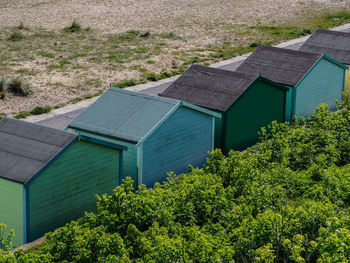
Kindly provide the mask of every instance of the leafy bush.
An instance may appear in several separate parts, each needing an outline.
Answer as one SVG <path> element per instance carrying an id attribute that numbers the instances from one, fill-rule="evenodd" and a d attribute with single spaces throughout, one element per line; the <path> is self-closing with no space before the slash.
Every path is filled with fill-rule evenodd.
<path id="1" fill-rule="evenodd" d="M 33 94 L 34 92 L 30 85 L 22 80 L 18 78 L 14 78 L 8 83 L 7 87 L 8 91 L 17 96 L 27 96 Z"/>
<path id="2" fill-rule="evenodd" d="M 25 254 L 19 251 L 11 262 L 21 262 L 36 258 L 44 258 L 56 262 L 236 262 L 350 262 L 350 111 L 348 105 L 342 104 L 337 112 L 330 113 L 325 105 L 319 108 L 316 114 L 307 120 L 295 120 L 290 124 L 273 124 L 261 133 L 261 142 L 247 150 L 246 153 L 232 151 L 226 157 L 218 149 L 212 152 L 204 169 L 195 169 L 190 166 L 188 173 L 180 176 L 169 174 L 168 180 L 163 184 L 156 183 L 153 189 L 146 189 L 143 185 L 137 190 L 133 189 L 133 182 L 129 177 L 109 195 L 98 197 L 97 212 L 89 214 L 75 222 L 70 223 L 52 233 L 47 233 L 47 242 L 36 252 Z"/>

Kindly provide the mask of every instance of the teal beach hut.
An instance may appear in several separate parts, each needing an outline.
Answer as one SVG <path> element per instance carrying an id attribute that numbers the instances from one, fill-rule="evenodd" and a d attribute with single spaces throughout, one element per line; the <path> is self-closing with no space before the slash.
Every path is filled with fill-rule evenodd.
<path id="1" fill-rule="evenodd" d="M 189 164 L 200 168 L 206 161 L 208 154 L 214 147 L 214 117 L 219 117 L 217 113 L 177 100 L 158 97 L 111 87 L 95 102 L 67 126 L 80 135 L 92 137 L 97 139 L 127 147 L 127 151 L 124 153 L 123 164 L 124 177 L 128 176 L 132 177 L 136 185 L 144 184 L 148 187 L 152 187 L 155 182 L 161 182 L 165 180 L 169 171 L 178 174 L 186 172 Z"/>
<path id="2" fill-rule="evenodd" d="M 331 30 L 320 29 L 316 29 L 308 39 L 304 43 L 298 50 L 302 51 L 323 54 L 325 54 L 348 66 L 350 65 L 350 33 L 348 32 L 335 31 Z M 349 68 L 346 72 L 345 81 L 345 85 L 344 89 L 347 91 L 349 90 L 350 80 L 350 71 Z"/>
<path id="3" fill-rule="evenodd" d="M 344 90 L 345 73 L 347 66 L 323 54 L 318 54 L 267 46 L 260 46 L 237 68 L 236 72 L 251 74 L 259 74 L 264 77 L 288 87 L 286 109 L 286 121 L 290 120 L 295 114 L 298 118 L 302 116 L 307 117 L 313 114 L 318 106 L 323 103 L 328 105 L 331 110 L 336 110 L 336 101 L 342 99 L 342 94 Z"/>
<path id="4" fill-rule="evenodd" d="M 288 88 L 257 75 L 251 75 L 197 65 L 193 65 L 184 73 L 159 96 L 183 100 L 189 103 L 212 110 L 220 114 L 222 118 L 216 118 L 215 129 L 215 148 L 221 148 L 224 153 L 228 153 L 229 149 L 242 150 L 258 141 L 258 132 L 273 121 L 284 122 L 285 118 L 285 111 L 286 93 Z"/>
<path id="5" fill-rule="evenodd" d="M 6 118 L 0 121 L 0 223 L 5 223 L 9 229 L 14 229 L 15 233 L 13 245 L 17 247 L 34 240 L 74 219 L 83 216 L 85 211 L 94 211 L 96 207 L 96 194 L 101 195 L 105 193 L 110 194 L 115 187 L 119 185 L 122 172 L 120 163 L 125 147 L 110 143 L 108 145 L 104 142 L 70 133 L 14 119 Z"/>

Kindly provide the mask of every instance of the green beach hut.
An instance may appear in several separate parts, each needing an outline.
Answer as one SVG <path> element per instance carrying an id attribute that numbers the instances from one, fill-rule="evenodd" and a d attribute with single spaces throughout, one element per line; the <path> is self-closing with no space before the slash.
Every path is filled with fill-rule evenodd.
<path id="1" fill-rule="evenodd" d="M 157 182 L 165 181 L 168 172 L 179 174 L 187 172 L 189 163 L 195 167 L 200 167 L 205 164 L 208 154 L 214 147 L 214 117 L 220 117 L 217 113 L 180 101 L 111 87 L 102 96 L 67 126 L 72 129 L 78 134 L 121 145 L 128 148 L 124 155 L 123 162 L 124 177 L 129 176 L 134 179 L 135 185 L 145 184 L 147 187 L 151 187 Z"/>
<path id="2" fill-rule="evenodd" d="M 324 54 L 348 66 L 350 65 L 350 33 L 330 30 L 320 29 L 316 29 L 308 39 L 304 43 L 299 49 L 301 51 Z M 349 68 L 346 72 L 345 81 L 345 90 L 349 90 L 350 80 L 350 71 Z"/>
<path id="3" fill-rule="evenodd" d="M 241 150 L 257 142 L 259 130 L 274 121 L 283 122 L 285 114 L 284 111 L 286 94 L 287 88 L 262 77 L 202 66 L 194 64 L 185 72 L 159 96 L 182 100 L 192 104 L 212 110 L 220 114 L 222 118 L 216 118 L 215 129 L 215 148 L 221 148 L 224 153 L 228 153 L 229 149 Z"/>
<path id="4" fill-rule="evenodd" d="M 288 87 L 286 106 L 286 121 L 290 120 L 295 114 L 298 118 L 302 116 L 307 117 L 313 114 L 318 106 L 323 103 L 328 105 L 331 110 L 336 110 L 336 100 L 341 101 L 344 89 L 345 73 L 347 66 L 323 54 L 318 54 L 268 46 L 260 46 L 237 68 L 236 72 L 251 74 L 259 74 L 264 77 Z"/>
<path id="5" fill-rule="evenodd" d="M 101 195 L 105 193 L 111 194 L 113 189 L 119 185 L 123 167 L 120 165 L 125 147 L 110 143 L 106 143 L 98 140 L 38 125 L 15 119 L 6 118 L 0 121 L 0 223 L 5 223 L 9 229 L 14 229 L 15 233 L 13 245 L 17 247 L 34 240 L 74 219 L 83 216 L 85 211 L 90 212 L 96 210 L 96 194 Z"/>

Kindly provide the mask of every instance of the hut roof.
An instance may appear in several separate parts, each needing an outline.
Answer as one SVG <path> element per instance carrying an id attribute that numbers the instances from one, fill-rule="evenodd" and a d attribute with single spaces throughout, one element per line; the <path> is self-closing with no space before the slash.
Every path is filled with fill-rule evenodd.
<path id="1" fill-rule="evenodd" d="M 273 81 L 286 85 L 295 86 L 322 56 L 321 54 L 310 53 L 268 46 L 260 46 L 237 68 L 236 72 L 251 74 L 258 74 Z"/>
<path id="2" fill-rule="evenodd" d="M 137 92 L 134 92 L 111 87 L 95 102 L 73 121 L 68 127 L 84 131 L 88 131 L 93 133 L 137 143 L 153 129 L 172 109 L 176 107 L 179 101 L 166 98 L 162 98 Z"/>
<path id="3" fill-rule="evenodd" d="M 0 121 L 0 177 L 24 184 L 34 176 L 71 142 L 75 139 L 76 135 L 66 132 L 19 120 L 9 118 L 5 118 Z"/>
<path id="4" fill-rule="evenodd" d="M 350 64 L 350 33 L 330 30 L 320 29 L 316 29 L 308 39 L 299 49 L 301 51 L 311 52 L 315 53 L 324 54 L 345 64 Z"/>
<path id="5" fill-rule="evenodd" d="M 225 111 L 244 93 L 246 89 L 250 87 L 253 82 L 260 77 L 257 75 L 251 75 L 203 66 L 194 64 L 184 73 L 160 95 L 165 97 L 182 100 L 192 104 L 214 110 Z M 277 83 L 276 85 L 280 87 Z"/>

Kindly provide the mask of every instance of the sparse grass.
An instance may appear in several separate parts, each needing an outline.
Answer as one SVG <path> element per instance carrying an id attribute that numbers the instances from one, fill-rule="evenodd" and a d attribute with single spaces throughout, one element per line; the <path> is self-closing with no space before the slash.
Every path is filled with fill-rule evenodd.
<path id="1" fill-rule="evenodd" d="M 112 85 L 113 87 L 120 88 L 124 88 L 137 85 L 141 83 L 141 81 L 133 79 L 128 79 L 130 80 L 125 80 L 121 82 L 113 84 Z"/>
<path id="2" fill-rule="evenodd" d="M 9 35 L 8 39 L 9 41 L 13 41 L 14 42 L 19 41 L 25 38 L 25 37 L 21 32 L 14 30 L 16 31 L 14 31 Z"/>
<path id="3" fill-rule="evenodd" d="M 21 30 L 29 30 L 29 27 L 25 26 L 22 21 L 18 26 L 15 27 L 16 29 Z"/>
<path id="4" fill-rule="evenodd" d="M 28 113 L 30 113 L 32 115 L 38 115 L 50 112 L 53 109 L 49 106 L 45 106 L 43 107 L 39 106 L 37 107 L 36 107 Z"/>
<path id="5" fill-rule="evenodd" d="M 173 32 L 170 32 L 166 33 L 162 33 L 161 32 L 160 37 L 167 39 L 178 40 L 184 39 L 182 37 L 177 35 Z"/>
<path id="6" fill-rule="evenodd" d="M 70 26 L 65 28 L 64 29 L 65 32 L 76 33 L 78 33 L 82 31 L 82 28 L 80 24 L 75 21 L 77 20 L 74 20 Z"/>
<path id="7" fill-rule="evenodd" d="M 7 85 L 7 90 L 11 93 L 17 96 L 28 96 L 34 93 L 34 92 L 32 88 L 29 84 L 18 78 L 13 78 Z"/>
<path id="8" fill-rule="evenodd" d="M 26 117 L 30 116 L 30 113 L 27 111 L 21 111 L 21 112 L 14 116 L 14 118 L 19 119 L 28 118 Z"/>

